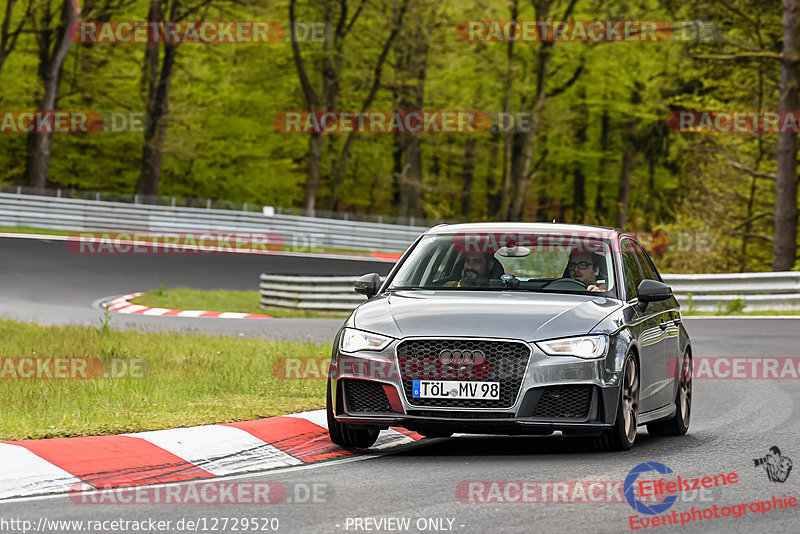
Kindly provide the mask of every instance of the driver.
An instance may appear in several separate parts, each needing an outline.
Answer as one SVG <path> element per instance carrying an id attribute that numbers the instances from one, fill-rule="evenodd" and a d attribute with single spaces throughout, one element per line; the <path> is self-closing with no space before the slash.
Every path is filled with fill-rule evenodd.
<path id="1" fill-rule="evenodd" d="M 601 259 L 597 254 L 585 252 L 573 251 L 570 255 L 569 261 L 567 267 L 567 273 L 570 278 L 577 280 L 586 284 L 588 291 L 605 291 L 597 284 L 597 277 L 600 272 L 600 263 Z"/>
<path id="2" fill-rule="evenodd" d="M 489 278 L 496 261 L 492 253 L 466 253 L 464 263 L 461 280 L 457 281 L 451 281 L 444 284 L 445 287 L 466 287 L 489 286 Z"/>

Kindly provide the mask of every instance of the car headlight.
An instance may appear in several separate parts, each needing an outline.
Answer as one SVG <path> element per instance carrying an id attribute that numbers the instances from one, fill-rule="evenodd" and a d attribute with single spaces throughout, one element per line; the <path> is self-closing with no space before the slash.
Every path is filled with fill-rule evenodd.
<path id="1" fill-rule="evenodd" d="M 350 328 L 345 328 L 340 340 L 340 349 L 345 352 L 355 352 L 364 350 L 379 351 L 385 348 L 392 340 L 392 338 L 376 334 L 366 332 Z"/>
<path id="2" fill-rule="evenodd" d="M 537 346 L 545 353 L 552 356 L 575 356 L 581 358 L 590 359 L 599 357 L 605 355 L 608 345 L 608 337 L 604 335 L 592 335 L 536 342 Z"/>

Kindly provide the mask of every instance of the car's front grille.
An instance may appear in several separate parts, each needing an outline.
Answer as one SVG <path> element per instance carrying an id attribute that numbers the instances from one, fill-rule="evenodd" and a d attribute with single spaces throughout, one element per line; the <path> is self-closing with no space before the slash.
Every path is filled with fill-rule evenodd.
<path id="1" fill-rule="evenodd" d="M 533 417 L 552 418 L 587 418 L 591 402 L 593 385 L 573 385 L 571 386 L 562 386 L 548 387 L 544 389 L 533 412 Z"/>
<path id="2" fill-rule="evenodd" d="M 343 380 L 345 399 L 348 412 L 369 413 L 374 413 L 393 412 L 386 394 L 381 384 L 374 382 L 359 380 Z"/>
<path id="3" fill-rule="evenodd" d="M 524 377 L 530 355 L 530 347 L 524 343 L 511 341 L 478 340 L 421 339 L 403 341 L 396 347 L 404 391 L 410 405 L 426 407 L 479 408 L 507 408 L 513 405 Z M 499 382 L 499 399 L 492 400 L 413 398 L 413 383 L 415 379 L 485 381 Z M 452 363 L 466 354 L 473 355 L 475 364 L 466 367 Z"/>
<path id="4" fill-rule="evenodd" d="M 426 417 L 430 417 L 452 419 L 488 419 L 509 418 L 513 418 L 515 414 L 507 412 L 463 411 L 455 411 L 449 410 L 445 411 L 423 410 L 409 410 L 407 415 Z"/>

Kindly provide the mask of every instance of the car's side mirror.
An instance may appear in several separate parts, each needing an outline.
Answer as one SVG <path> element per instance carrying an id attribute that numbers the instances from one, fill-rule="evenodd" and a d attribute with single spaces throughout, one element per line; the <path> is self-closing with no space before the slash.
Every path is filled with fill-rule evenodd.
<path id="1" fill-rule="evenodd" d="M 643 303 L 657 301 L 662 301 L 668 299 L 673 295 L 671 287 L 661 282 L 654 280 L 646 279 L 639 283 L 637 290 L 638 300 Z"/>
<path id="2" fill-rule="evenodd" d="M 358 293 L 365 295 L 370 298 L 376 294 L 381 284 L 380 276 L 376 273 L 371 273 L 362 276 L 357 279 L 354 284 L 354 290 Z"/>

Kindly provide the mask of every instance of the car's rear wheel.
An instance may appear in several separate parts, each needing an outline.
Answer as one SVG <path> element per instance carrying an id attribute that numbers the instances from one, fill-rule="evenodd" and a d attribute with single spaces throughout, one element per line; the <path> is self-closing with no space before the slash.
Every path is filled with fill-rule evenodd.
<path id="1" fill-rule="evenodd" d="M 679 436 L 684 435 L 687 431 L 690 423 L 692 396 L 692 368 L 693 362 L 688 348 L 681 361 L 679 374 L 678 385 L 675 402 L 676 408 L 675 416 L 668 420 L 655 422 L 647 425 L 648 433 L 654 436 Z"/>
<path id="2" fill-rule="evenodd" d="M 614 426 L 596 439 L 596 445 L 603 450 L 620 451 L 628 450 L 632 447 L 635 440 L 638 426 L 639 384 L 638 366 L 634 354 L 630 353 L 626 358 L 623 370 L 619 404 Z"/>
<path id="3" fill-rule="evenodd" d="M 335 419 L 334 415 L 331 388 L 331 382 L 329 378 L 327 385 L 327 391 L 326 404 L 328 428 L 331 441 L 336 444 L 349 449 L 363 449 L 368 448 L 374 444 L 378 437 L 380 430 L 367 428 L 354 428 Z"/>

